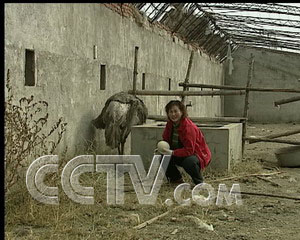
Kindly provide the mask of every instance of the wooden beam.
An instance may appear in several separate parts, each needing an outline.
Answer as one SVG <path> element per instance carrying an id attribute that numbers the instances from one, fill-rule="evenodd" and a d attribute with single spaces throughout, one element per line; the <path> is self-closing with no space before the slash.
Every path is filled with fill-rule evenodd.
<path id="1" fill-rule="evenodd" d="M 138 72 L 137 70 L 138 66 L 138 53 L 139 47 L 136 46 L 135 49 L 134 64 L 133 79 L 133 88 L 132 92 L 134 93 L 132 93 L 135 97 L 136 95 L 136 84 Z"/>
<path id="2" fill-rule="evenodd" d="M 196 88 L 210 88 L 217 89 L 236 90 L 245 90 L 254 91 L 273 92 L 285 92 L 296 93 L 300 93 L 300 89 L 287 89 L 269 88 L 260 88 L 248 87 L 250 88 L 237 86 L 223 85 L 219 85 L 203 84 L 199 84 L 191 83 L 187 84 L 183 83 L 179 83 L 179 86 L 184 86 Z"/>
<path id="3" fill-rule="evenodd" d="M 240 123 L 246 121 L 246 119 L 245 118 L 231 117 L 189 117 L 192 121 L 197 122 L 225 122 L 236 123 Z M 149 115 L 148 118 L 149 119 L 160 121 L 167 121 L 167 117 L 163 115 Z"/>
<path id="4" fill-rule="evenodd" d="M 251 82 L 253 75 L 253 71 L 254 57 L 252 53 L 251 52 L 251 57 L 249 65 L 247 80 L 246 88 L 245 99 L 244 109 L 243 116 L 244 118 L 248 118 L 249 102 L 249 88 L 251 84 Z M 242 155 L 244 154 L 245 142 L 244 138 L 246 135 L 247 125 L 246 121 L 243 125 L 242 134 Z"/>
<path id="5" fill-rule="evenodd" d="M 191 51 L 191 54 L 189 60 L 188 67 L 186 75 L 185 82 L 187 84 L 189 83 L 189 79 L 190 73 L 192 66 L 194 54 L 194 51 Z M 181 100 L 182 98 L 181 102 L 185 105 L 186 95 L 182 95 L 184 96 L 181 96 Z M 189 91 L 189 88 L 185 86 L 183 87 L 183 91 Z"/>
<path id="6" fill-rule="evenodd" d="M 169 91 L 153 90 L 155 91 L 147 90 L 136 90 L 135 93 L 137 95 L 142 95 L 147 96 L 145 95 L 152 96 L 211 96 L 230 95 L 241 95 L 245 94 L 245 91 L 230 91 L 232 92 L 224 91 Z M 133 90 L 129 90 L 128 93 L 130 94 L 134 94 L 134 92 Z"/>
<path id="7" fill-rule="evenodd" d="M 284 99 L 277 101 L 274 102 L 274 106 L 276 106 L 276 107 L 280 105 L 292 102 L 299 101 L 300 101 L 300 96 L 295 96 L 297 97 L 287 98 L 289 99 Z"/>

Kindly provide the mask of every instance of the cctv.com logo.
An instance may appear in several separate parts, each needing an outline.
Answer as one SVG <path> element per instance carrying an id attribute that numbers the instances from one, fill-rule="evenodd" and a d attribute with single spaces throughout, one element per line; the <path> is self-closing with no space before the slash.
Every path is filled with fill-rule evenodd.
<path id="1" fill-rule="evenodd" d="M 94 188 L 81 185 L 79 180 L 82 173 L 107 172 L 107 204 L 124 204 L 124 179 L 125 173 L 128 173 L 140 204 L 155 205 L 165 175 L 165 170 L 169 163 L 171 156 L 167 155 L 154 155 L 151 165 L 147 175 L 140 155 L 95 155 L 81 155 L 72 159 L 65 165 L 61 174 L 61 185 L 64 192 L 72 201 L 82 204 L 94 204 Z M 48 186 L 43 182 L 47 173 L 58 173 L 58 165 L 59 159 L 57 155 L 45 155 L 32 162 L 27 171 L 26 176 L 26 185 L 29 192 L 34 199 L 45 204 L 59 204 L 58 187 Z M 234 202 L 238 205 L 242 205 L 241 193 L 239 184 L 233 184 L 229 193 L 225 184 L 219 184 L 217 195 L 212 185 L 206 183 L 202 183 L 195 186 L 192 190 L 192 200 L 197 204 L 204 206 L 215 204 L 220 206 L 226 204 L 231 206 Z M 183 190 L 190 190 L 190 184 L 184 183 L 177 186 L 174 191 L 174 200 L 181 205 L 187 205 L 191 204 L 191 198 L 183 199 Z M 172 199 L 168 199 L 164 202 L 168 205 L 174 204 Z M 201 191 L 206 191 L 208 194 L 207 198 L 200 194 Z"/>

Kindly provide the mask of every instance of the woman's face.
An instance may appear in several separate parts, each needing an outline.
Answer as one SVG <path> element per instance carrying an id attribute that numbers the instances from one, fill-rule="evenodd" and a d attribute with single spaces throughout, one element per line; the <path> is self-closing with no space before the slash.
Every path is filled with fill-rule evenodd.
<path id="1" fill-rule="evenodd" d="M 169 109 L 168 114 L 169 119 L 174 123 L 177 123 L 175 124 L 179 123 L 181 118 L 183 114 L 180 110 L 178 106 L 174 105 L 176 106 L 173 106 Z"/>

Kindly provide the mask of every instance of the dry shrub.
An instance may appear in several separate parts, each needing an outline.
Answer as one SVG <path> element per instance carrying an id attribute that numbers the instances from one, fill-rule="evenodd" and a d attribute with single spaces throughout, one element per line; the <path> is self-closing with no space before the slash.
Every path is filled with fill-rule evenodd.
<path id="1" fill-rule="evenodd" d="M 53 154 L 55 150 L 62 138 L 63 133 L 65 132 L 67 123 L 63 122 L 62 118 L 60 118 L 55 122 L 50 131 L 46 131 L 46 126 L 49 117 L 48 110 L 48 103 L 45 101 L 35 101 L 33 95 L 29 98 L 24 97 L 18 100 L 18 104 L 14 104 L 13 101 L 14 97 L 11 90 L 10 75 L 9 68 L 7 74 L 7 81 L 6 85 L 7 91 L 7 97 L 5 103 L 5 192 L 8 192 L 11 187 L 16 184 L 20 176 L 21 171 L 30 157 L 36 158 L 43 155 Z M 51 140 L 50 137 L 53 139 L 55 134 L 57 135 L 56 140 Z"/>

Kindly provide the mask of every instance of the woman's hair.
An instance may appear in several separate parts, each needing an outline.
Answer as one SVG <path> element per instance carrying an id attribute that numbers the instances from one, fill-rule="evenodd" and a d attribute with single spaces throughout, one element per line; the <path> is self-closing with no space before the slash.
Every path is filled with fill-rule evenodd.
<path id="1" fill-rule="evenodd" d="M 168 117 L 168 113 L 170 109 L 174 106 L 177 106 L 182 113 L 182 118 L 184 118 L 188 116 L 186 107 L 185 106 L 181 101 L 177 100 L 172 100 L 165 106 L 165 110 Z M 168 118 L 170 121 L 169 117 Z"/>

